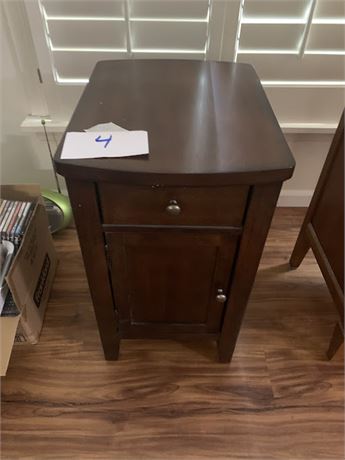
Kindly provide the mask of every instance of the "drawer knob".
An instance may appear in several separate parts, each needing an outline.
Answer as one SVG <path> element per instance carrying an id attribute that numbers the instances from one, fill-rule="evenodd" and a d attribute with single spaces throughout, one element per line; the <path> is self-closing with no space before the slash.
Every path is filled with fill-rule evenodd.
<path id="1" fill-rule="evenodd" d="M 169 214 L 174 215 L 178 215 L 181 213 L 181 209 L 176 200 L 171 200 L 166 208 L 166 210 Z"/>
<path id="2" fill-rule="evenodd" d="M 217 302 L 221 303 L 225 303 L 227 299 L 226 295 L 224 294 L 223 289 L 218 289 L 216 298 Z"/>

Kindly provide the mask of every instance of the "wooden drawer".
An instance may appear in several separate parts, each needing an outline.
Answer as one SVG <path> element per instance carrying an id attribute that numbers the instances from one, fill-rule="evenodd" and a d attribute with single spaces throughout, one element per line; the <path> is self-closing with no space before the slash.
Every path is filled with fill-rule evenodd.
<path id="1" fill-rule="evenodd" d="M 139 225 L 148 225 L 152 224 L 173 225 L 241 226 L 244 214 L 249 188 L 248 186 L 237 185 L 225 187 L 211 187 L 207 188 L 195 187 L 163 187 L 125 186 L 108 183 L 99 183 L 99 194 L 104 224 Z"/>

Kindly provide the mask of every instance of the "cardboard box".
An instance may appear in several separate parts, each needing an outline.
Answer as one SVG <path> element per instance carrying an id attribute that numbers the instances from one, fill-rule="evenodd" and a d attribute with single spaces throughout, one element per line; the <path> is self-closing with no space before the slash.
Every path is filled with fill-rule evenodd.
<path id="1" fill-rule="evenodd" d="M 35 201 L 35 206 L 26 231 L 19 249 L 13 261 L 6 278 L 10 290 L 19 313 L 17 320 L 17 326 L 19 321 L 17 338 L 21 342 L 28 342 L 34 344 L 38 342 L 48 301 L 52 283 L 54 278 L 57 262 L 57 258 L 49 228 L 48 219 L 39 186 L 31 185 L 2 185 L 1 190 L 1 198 L 6 199 L 29 201 Z M 16 315 L 9 317 L 0 316 L 1 348 L 1 375 L 5 375 L 10 354 L 16 334 L 15 320 Z"/>
<path id="2" fill-rule="evenodd" d="M 16 334 L 17 329 L 20 317 L 20 312 L 14 303 L 9 308 L 5 307 L 0 318 L 0 328 L 1 350 L 0 375 L 4 376 L 6 373 L 10 357 L 13 345 L 13 341 Z"/>

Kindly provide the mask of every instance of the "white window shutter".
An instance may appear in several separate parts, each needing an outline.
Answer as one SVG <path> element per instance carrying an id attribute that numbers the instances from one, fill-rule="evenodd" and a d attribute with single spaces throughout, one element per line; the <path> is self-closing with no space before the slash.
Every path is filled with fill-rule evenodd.
<path id="1" fill-rule="evenodd" d="M 272 1 L 246 0 L 244 4 L 238 41 L 237 61 L 251 63 L 255 68 L 266 90 L 279 121 L 284 126 L 321 126 L 336 123 L 343 109 L 345 92 L 345 25 L 344 2 L 340 0 L 278 0 Z"/>
<path id="2" fill-rule="evenodd" d="M 139 58 L 162 59 L 203 59 L 245 62 L 254 66 L 262 82 L 281 126 L 317 126 L 335 124 L 343 107 L 345 91 L 345 36 L 345 3 L 341 0 L 84 0 L 25 0 L 51 114 L 68 119 L 95 64 L 98 60 Z"/>
<path id="3" fill-rule="evenodd" d="M 86 81 L 97 61 L 107 59 L 120 59 L 137 57 L 146 58 L 179 58 L 204 59 L 207 51 L 208 39 L 208 28 L 210 4 L 209 0 L 166 0 L 162 1 L 142 0 L 116 0 L 108 1 L 92 0 L 84 1 L 38 0 L 55 76 L 57 83 L 68 84 Z"/>

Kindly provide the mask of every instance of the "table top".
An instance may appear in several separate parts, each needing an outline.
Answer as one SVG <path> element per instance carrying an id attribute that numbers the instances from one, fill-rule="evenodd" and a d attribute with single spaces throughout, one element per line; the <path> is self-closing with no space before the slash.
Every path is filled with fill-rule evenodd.
<path id="1" fill-rule="evenodd" d="M 150 155 L 138 157 L 110 159 L 60 160 L 63 138 L 55 155 L 55 162 L 58 172 L 65 176 L 93 180 L 109 180 L 122 182 L 135 181 L 139 183 L 159 182 L 192 185 L 205 184 L 250 183 L 280 181 L 291 177 L 295 163 L 288 146 L 257 75 L 252 66 L 246 64 L 183 60 L 124 60 L 98 62 L 79 102 L 66 131 L 82 131 L 98 123 L 113 122 L 128 130 L 148 130 Z"/>

